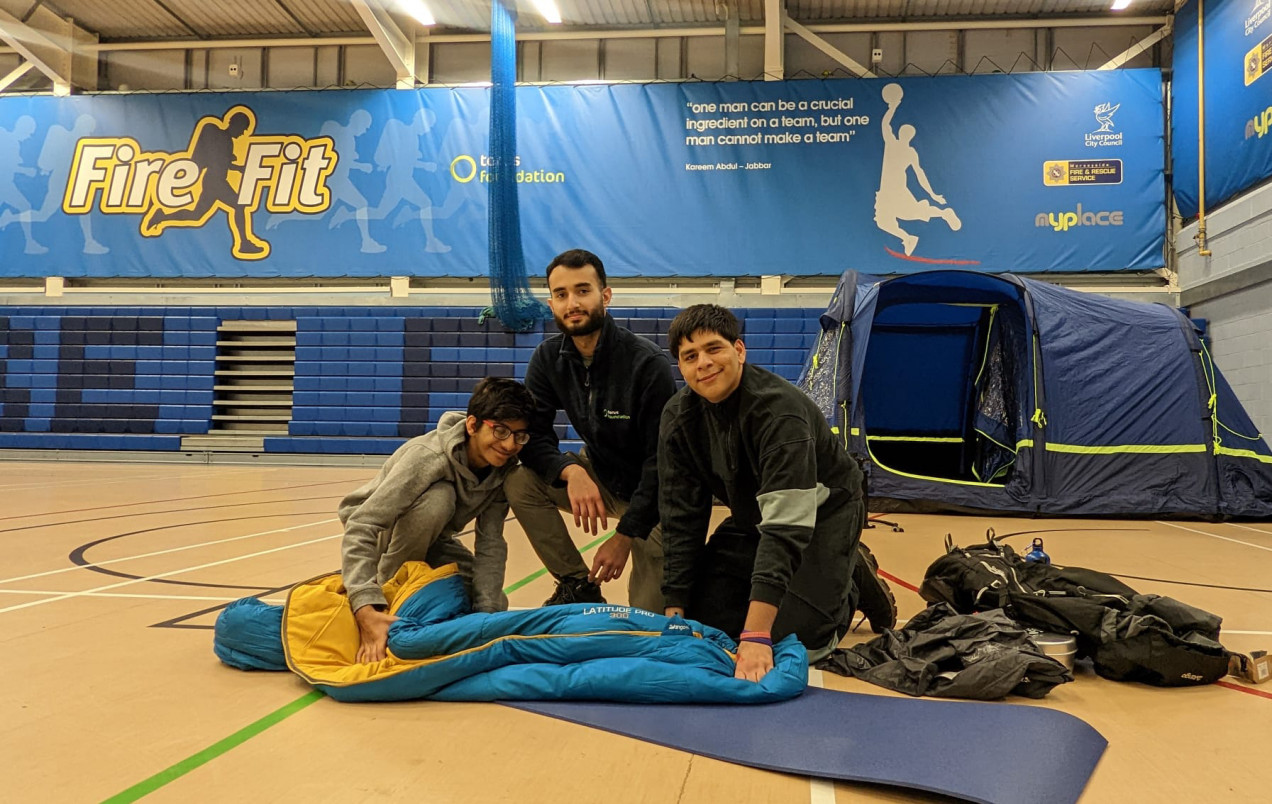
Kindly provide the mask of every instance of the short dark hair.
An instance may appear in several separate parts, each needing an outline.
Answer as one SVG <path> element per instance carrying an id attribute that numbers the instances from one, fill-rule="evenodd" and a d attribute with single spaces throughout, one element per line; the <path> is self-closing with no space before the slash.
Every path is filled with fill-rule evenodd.
<path id="1" fill-rule="evenodd" d="M 603 263 L 599 257 L 591 252 L 583 249 L 570 249 L 556 256 L 549 264 L 545 273 L 545 279 L 550 280 L 550 275 L 555 268 L 561 266 L 574 269 L 584 268 L 590 265 L 594 267 L 598 277 L 601 288 L 605 288 L 607 284 L 607 279 Z"/>
<path id="2" fill-rule="evenodd" d="M 479 429 L 483 420 L 503 421 L 529 420 L 536 404 L 531 393 L 525 385 L 515 380 L 499 377 L 486 377 L 478 382 L 471 394 L 467 408 L 467 415 L 477 417 Z"/>
<path id="3" fill-rule="evenodd" d="M 731 343 L 740 339 L 740 325 L 735 315 L 729 309 L 713 304 L 697 304 L 683 310 L 673 320 L 668 331 L 668 347 L 673 357 L 677 359 L 681 342 L 701 332 L 717 334 Z"/>

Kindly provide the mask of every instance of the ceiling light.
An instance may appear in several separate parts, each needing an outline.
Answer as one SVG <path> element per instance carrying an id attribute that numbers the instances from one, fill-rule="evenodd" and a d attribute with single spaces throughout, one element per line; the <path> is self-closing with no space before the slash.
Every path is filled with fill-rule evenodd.
<path id="1" fill-rule="evenodd" d="M 400 8 L 413 19 L 423 26 L 430 26 L 435 25 L 436 21 L 422 0 L 400 0 Z"/>
<path id="2" fill-rule="evenodd" d="M 1130 4 L 1132 0 L 1113 0 L 1111 10 L 1118 11 L 1126 9 Z"/>
<path id="3" fill-rule="evenodd" d="M 554 0 L 532 0 L 536 9 L 546 22 L 551 23 L 558 24 L 562 22 L 562 18 Z"/>

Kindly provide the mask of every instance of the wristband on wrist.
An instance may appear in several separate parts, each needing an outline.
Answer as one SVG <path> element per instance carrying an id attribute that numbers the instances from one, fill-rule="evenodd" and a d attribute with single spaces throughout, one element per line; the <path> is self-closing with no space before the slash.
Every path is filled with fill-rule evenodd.
<path id="1" fill-rule="evenodd" d="M 771 648 L 773 644 L 770 633 L 766 631 L 743 631 L 739 638 L 739 643 L 744 642 L 750 642 L 765 645 Z"/>

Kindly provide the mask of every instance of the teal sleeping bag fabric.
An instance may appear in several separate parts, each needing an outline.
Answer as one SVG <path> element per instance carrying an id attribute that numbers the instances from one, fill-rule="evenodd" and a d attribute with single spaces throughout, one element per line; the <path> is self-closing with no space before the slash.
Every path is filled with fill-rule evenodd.
<path id="1" fill-rule="evenodd" d="M 765 703 L 798 697 L 807 684 L 807 651 L 793 636 L 774 646 L 775 667 L 759 684 L 733 678 L 736 645 L 725 633 L 697 622 L 618 605 L 576 604 L 490 614 L 472 613 L 460 578 L 450 566 L 434 570 L 419 562 L 409 562 L 385 588 L 391 612 L 400 618 L 389 630 L 389 658 L 377 663 L 356 663 L 357 629 L 338 575 L 323 576 L 296 586 L 282 608 L 248 598 L 230 605 L 217 619 L 213 649 L 224 663 L 242 669 L 291 669 L 333 698 L 346 702 L 427 699 L 454 701 L 537 700 L 582 700 L 639 703 Z"/>

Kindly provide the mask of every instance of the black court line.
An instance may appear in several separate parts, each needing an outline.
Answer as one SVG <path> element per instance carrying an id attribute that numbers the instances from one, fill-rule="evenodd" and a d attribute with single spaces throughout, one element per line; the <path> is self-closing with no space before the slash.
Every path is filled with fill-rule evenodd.
<path id="1" fill-rule="evenodd" d="M 183 614 L 162 622 L 151 624 L 148 628 L 168 628 L 178 630 L 214 630 L 214 625 L 187 624 L 186 621 L 214 612 L 224 609 L 236 601 L 229 601 L 196 611 Z M 283 586 L 261 591 L 245 597 L 259 598 L 272 594 L 291 589 L 298 581 Z"/>
<path id="2" fill-rule="evenodd" d="M 192 522 L 179 523 L 117 534 L 92 541 L 81 545 L 73 550 L 67 557 L 73 565 L 106 575 L 129 580 L 147 580 L 147 576 L 126 573 L 100 566 L 86 559 L 85 555 L 88 550 L 101 544 L 125 537 L 157 532 L 171 529 L 246 520 L 260 519 L 272 517 L 286 517 L 328 513 L 324 512 L 291 512 L 283 514 L 267 514 Z M 149 582 L 191 587 L 217 589 L 260 590 L 261 586 L 248 586 L 192 582 L 161 578 L 149 578 Z"/>
<path id="3" fill-rule="evenodd" d="M 111 516 L 97 517 L 16 527 L 5 529 L 0 529 L 0 534 L 90 522 L 101 522 L 114 519 L 129 518 L 176 513 L 183 513 L 214 510 L 224 508 L 242 508 L 250 506 L 286 504 L 303 501 L 332 500 L 331 496 L 320 496 L 320 497 L 284 499 L 267 501 L 234 503 L 230 504 L 201 506 L 187 508 L 119 514 Z M 328 512 L 334 514 L 335 510 Z"/>
<path id="4" fill-rule="evenodd" d="M 0 517 L 0 521 L 74 513 L 106 510 L 117 508 L 185 501 L 208 499 L 219 497 L 282 491 L 320 486 L 351 483 L 355 481 L 349 480 L 338 480 L 318 483 L 218 493 L 176 498 L 170 498 L 146 501 L 141 501 L 94 507 Z M 14 528 L 13 530 L 19 530 L 27 528 Z M 43 527 L 38 525 L 29 527 Z"/>
<path id="5" fill-rule="evenodd" d="M 146 626 L 152 628 L 170 628 L 180 630 L 213 630 L 216 626 L 208 625 L 195 625 L 185 624 L 188 620 L 227 608 L 235 601 L 226 602 L 177 616 L 168 620 Z M 261 597 L 290 589 L 301 580 L 281 587 L 260 591 L 247 597 Z M 467 535 L 474 532 L 472 528 L 455 534 L 456 537 Z M 505 523 L 514 518 L 510 515 L 505 519 Z M 254 588 L 252 587 L 233 587 L 237 588 Z M 334 569 L 332 573 L 340 571 Z"/>
<path id="6" fill-rule="evenodd" d="M 995 534 L 994 539 L 1001 540 L 1017 536 L 1026 535 L 1075 532 L 1103 532 L 1114 531 L 1137 532 L 1146 532 L 1152 529 L 1147 528 L 1108 528 L 1099 527 L 1095 528 L 1057 528 L 1021 531 L 1003 534 Z"/>

